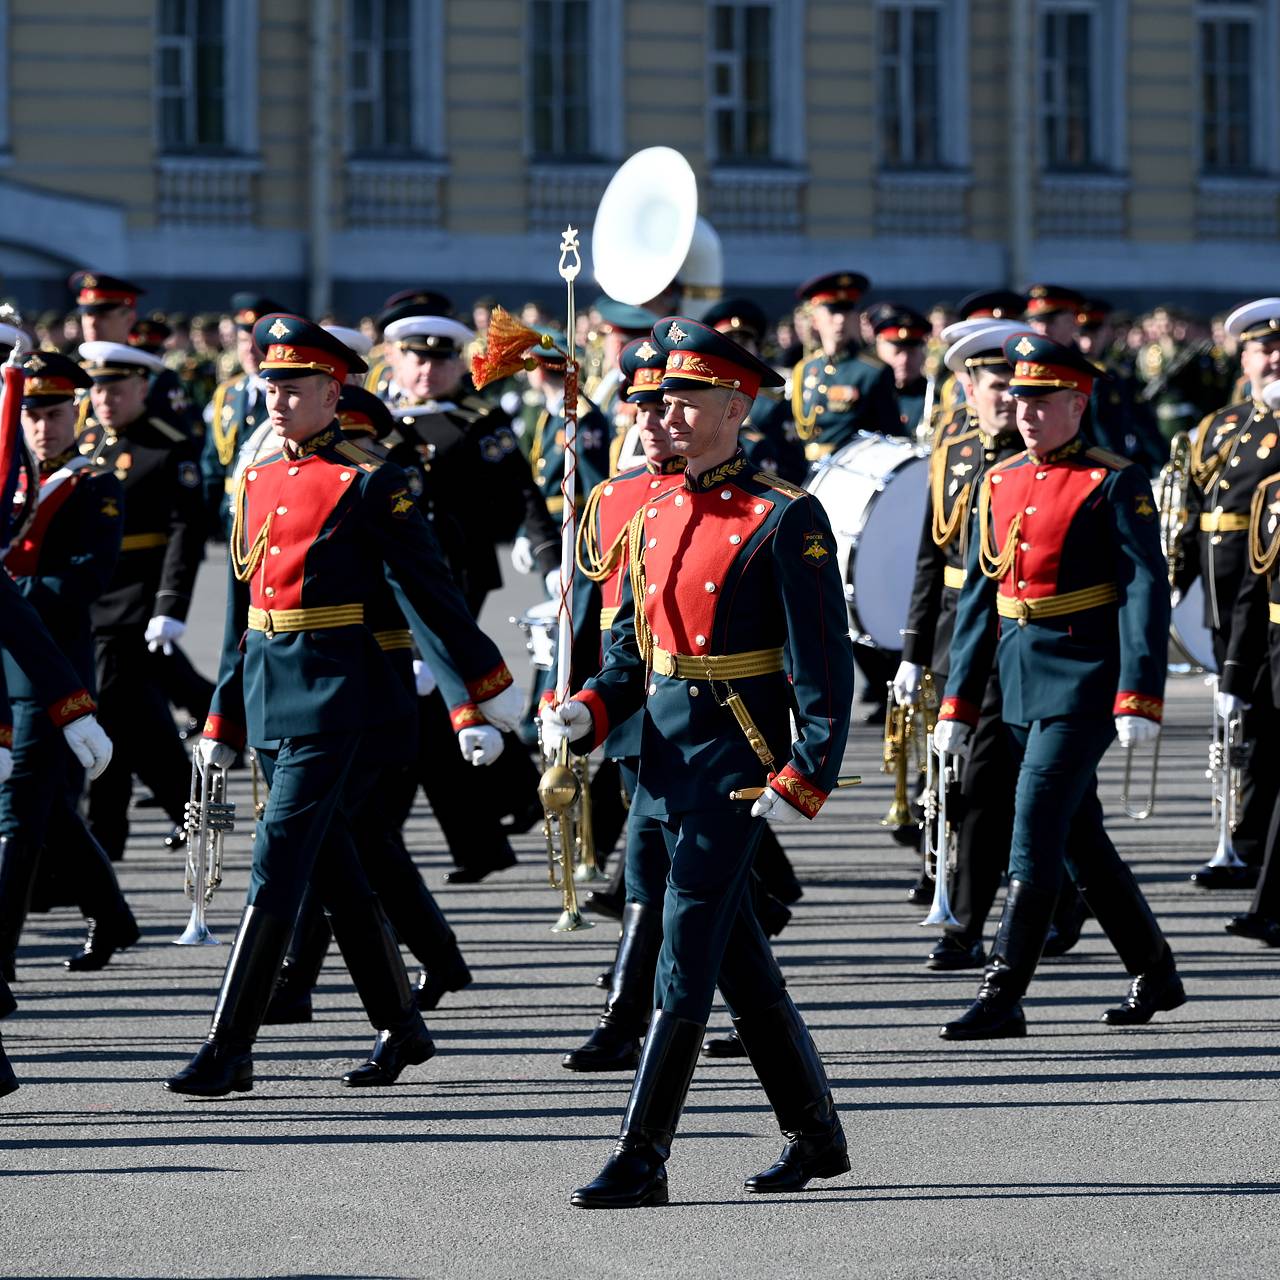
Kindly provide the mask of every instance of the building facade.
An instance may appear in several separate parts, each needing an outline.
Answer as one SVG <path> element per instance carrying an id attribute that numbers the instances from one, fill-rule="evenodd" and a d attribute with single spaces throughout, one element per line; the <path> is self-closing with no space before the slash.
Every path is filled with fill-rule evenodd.
<path id="1" fill-rule="evenodd" d="M 0 290 L 29 305 L 59 305 L 67 271 L 82 265 L 140 280 L 156 305 L 221 305 L 227 293 L 249 283 L 316 310 L 331 304 L 349 317 L 405 283 L 439 284 L 463 299 L 482 290 L 553 297 L 560 228 L 587 226 L 610 173 L 633 150 L 661 143 L 681 149 L 699 175 L 701 207 L 725 240 L 728 284 L 777 295 L 820 269 L 864 268 L 878 288 L 919 300 L 1038 277 L 1133 301 L 1178 298 L 1215 306 L 1280 282 L 1280 0 L 470 0 L 114 0 L 0 0 Z"/>

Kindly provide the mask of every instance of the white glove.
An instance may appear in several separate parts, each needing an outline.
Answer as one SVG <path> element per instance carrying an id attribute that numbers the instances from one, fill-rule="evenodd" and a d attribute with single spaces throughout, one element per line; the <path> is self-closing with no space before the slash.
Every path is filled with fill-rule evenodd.
<path id="1" fill-rule="evenodd" d="M 89 715 L 67 723 L 62 730 L 66 743 L 79 762 L 86 770 L 90 780 L 98 778 L 108 766 L 112 757 L 112 742 L 93 715 Z"/>
<path id="2" fill-rule="evenodd" d="M 166 655 L 173 653 L 173 644 L 181 639 L 187 629 L 185 623 L 165 615 L 158 615 L 151 618 L 147 625 L 144 635 L 149 650 L 154 653 L 161 648 Z"/>
<path id="3" fill-rule="evenodd" d="M 1135 716 L 1118 716 L 1115 721 L 1118 740 L 1121 746 L 1126 747 L 1154 740 L 1160 734 L 1160 723 L 1143 717 Z"/>
<path id="4" fill-rule="evenodd" d="M 900 664 L 892 682 L 893 695 L 899 707 L 911 704 L 919 700 L 924 669 L 921 665 L 903 660 Z"/>
<path id="5" fill-rule="evenodd" d="M 534 568 L 534 560 L 532 543 L 529 538 L 522 535 L 514 540 L 511 551 L 511 563 L 516 572 L 525 575 L 530 574 Z"/>
<path id="6" fill-rule="evenodd" d="M 524 711 L 525 697 L 512 683 L 493 697 L 478 704 L 486 720 L 501 732 L 514 732 L 520 725 Z"/>
<path id="7" fill-rule="evenodd" d="M 553 600 L 558 599 L 561 590 L 560 571 L 558 567 L 547 572 L 544 582 L 548 597 Z"/>
<path id="8" fill-rule="evenodd" d="M 202 737 L 198 742 L 196 748 L 198 764 L 202 774 L 209 766 L 225 769 L 233 764 L 237 755 L 236 749 L 229 745 L 213 739 Z"/>
<path id="9" fill-rule="evenodd" d="M 586 736 L 592 731 L 593 724 L 590 709 L 584 704 L 569 698 L 559 707 L 544 706 L 540 714 L 543 747 L 546 754 L 554 754 L 565 740 L 571 742 Z"/>
<path id="10" fill-rule="evenodd" d="M 413 671 L 417 696 L 426 697 L 433 693 L 437 687 L 437 682 L 433 672 L 425 661 L 419 658 L 413 660 Z"/>
<path id="11" fill-rule="evenodd" d="M 1225 719 L 1242 714 L 1252 706 L 1237 695 L 1219 691 L 1215 693 L 1215 707 L 1218 715 Z"/>
<path id="12" fill-rule="evenodd" d="M 12 774 L 13 765 L 12 762 L 12 753 L 10 749 L 6 747 L 0 747 L 0 786 L 8 781 Z"/>
<path id="13" fill-rule="evenodd" d="M 957 720 L 940 720 L 936 725 L 933 732 L 934 743 L 939 751 L 964 757 L 970 754 L 972 731 L 969 725 Z"/>
<path id="14" fill-rule="evenodd" d="M 776 822 L 786 823 L 802 821 L 803 815 L 783 798 L 777 791 L 767 786 L 763 794 L 754 801 L 749 815 L 754 818 L 766 818 Z"/>
<path id="15" fill-rule="evenodd" d="M 459 746 L 464 759 L 476 766 L 483 766 L 491 764 L 502 754 L 504 743 L 501 733 L 490 725 L 479 725 L 462 729 L 458 733 Z"/>

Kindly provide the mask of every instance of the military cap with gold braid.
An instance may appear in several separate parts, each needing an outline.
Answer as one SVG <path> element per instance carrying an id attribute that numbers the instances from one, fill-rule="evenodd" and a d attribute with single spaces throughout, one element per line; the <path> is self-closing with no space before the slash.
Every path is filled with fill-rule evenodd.
<path id="1" fill-rule="evenodd" d="M 277 302 L 267 297 L 250 292 L 236 292 L 231 298 L 232 317 L 237 328 L 251 333 L 261 316 L 278 313 L 285 313 L 286 309 Z"/>
<path id="2" fill-rule="evenodd" d="M 145 349 L 121 343 L 102 341 L 92 341 L 79 345 L 79 351 L 84 369 L 95 384 L 104 384 L 139 375 L 146 376 L 165 370 L 165 365 L 161 358 Z"/>
<path id="3" fill-rule="evenodd" d="M 158 315 L 138 319 L 133 325 L 128 336 L 129 344 L 155 354 L 160 354 L 165 342 L 172 335 L 172 328 Z"/>
<path id="4" fill-rule="evenodd" d="M 631 341 L 622 351 L 619 364 L 623 377 L 623 399 L 625 403 L 642 404 L 660 403 L 662 399 L 661 385 L 666 367 L 667 354 L 654 343 L 651 336 Z"/>
<path id="5" fill-rule="evenodd" d="M 1224 324 L 1225 332 L 1242 342 L 1253 341 L 1270 341 L 1280 338 L 1280 297 L 1266 297 L 1242 305 L 1229 314 Z"/>
<path id="6" fill-rule="evenodd" d="M 733 336 L 743 332 L 759 343 L 763 338 L 768 328 L 768 322 L 764 310 L 752 300 L 741 297 L 730 297 L 715 303 L 702 317 L 704 323 L 720 332 Z"/>
<path id="7" fill-rule="evenodd" d="M 1025 314 L 1028 319 L 1066 312 L 1076 314 L 1086 300 L 1081 293 L 1068 287 L 1050 284 L 1034 284 L 1028 291 Z"/>
<path id="8" fill-rule="evenodd" d="M 254 342 L 263 353 L 259 375 L 266 380 L 288 380 L 304 376 L 324 375 L 343 383 L 349 374 L 367 372 L 365 362 L 353 351 L 321 327 L 301 317 L 284 313 L 276 313 L 260 317 L 253 329 Z"/>
<path id="9" fill-rule="evenodd" d="M 450 316 L 455 311 L 451 299 L 439 291 L 425 287 L 419 287 L 399 291 L 386 299 L 375 319 L 375 324 L 380 332 L 393 322 L 411 316 Z"/>
<path id="10" fill-rule="evenodd" d="M 137 299 L 146 291 L 136 285 L 119 278 L 89 271 L 78 271 L 69 276 L 69 286 L 76 294 L 76 303 L 83 312 L 94 312 L 107 310 L 120 306 L 135 306 Z"/>
<path id="11" fill-rule="evenodd" d="M 870 311 L 869 315 L 875 335 L 901 345 L 921 345 L 931 334 L 931 325 L 924 316 L 910 308 L 898 303 L 884 302 L 876 304 Z"/>
<path id="12" fill-rule="evenodd" d="M 1022 317 L 1027 307 L 1027 298 L 1012 290 L 998 289 L 971 293 L 961 300 L 957 307 L 957 316 L 959 320 L 980 319 L 1000 319 L 1007 320 Z"/>
<path id="13" fill-rule="evenodd" d="M 849 307 L 856 305 L 871 283 L 866 276 L 856 272 L 843 271 L 824 274 L 813 278 L 801 285 L 796 291 L 796 299 L 818 305 Z"/>
<path id="14" fill-rule="evenodd" d="M 88 373 L 77 363 L 61 353 L 44 351 L 31 351 L 21 360 L 24 377 L 22 407 L 30 409 L 46 408 L 73 398 L 78 390 L 88 388 L 93 383 Z"/>
<path id="15" fill-rule="evenodd" d="M 344 435 L 355 436 L 370 436 L 381 441 L 395 429 L 396 422 L 384 401 L 366 389 L 353 384 L 343 385 L 337 408 L 337 416 Z"/>
<path id="16" fill-rule="evenodd" d="M 1070 390 L 1088 396 L 1100 371 L 1077 348 L 1064 346 L 1032 331 L 1011 335 L 1003 341 L 1004 358 L 1014 371 L 1009 385 L 1011 394 L 1024 398 L 1045 395 L 1061 390 Z"/>
<path id="17" fill-rule="evenodd" d="M 654 326 L 652 341 L 666 356 L 664 375 L 660 385 L 662 391 L 699 389 L 711 386 L 740 392 L 753 400 L 760 388 L 781 386 L 784 380 L 778 373 L 731 338 L 700 322 L 686 317 L 668 316 Z"/>

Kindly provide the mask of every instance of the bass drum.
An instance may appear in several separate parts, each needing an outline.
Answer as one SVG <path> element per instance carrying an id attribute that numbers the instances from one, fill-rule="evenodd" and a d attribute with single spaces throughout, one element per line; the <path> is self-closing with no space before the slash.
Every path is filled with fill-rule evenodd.
<path id="1" fill-rule="evenodd" d="M 906 440 L 864 432 L 815 466 L 807 478 L 804 486 L 821 503 L 833 527 L 854 642 L 890 651 L 900 651 L 912 593 L 919 540 L 928 500 L 928 453 L 921 447 Z"/>
<path id="2" fill-rule="evenodd" d="M 1172 611 L 1170 634 L 1170 670 L 1178 674 L 1205 672 L 1216 673 L 1218 669 L 1212 646 L 1212 633 L 1204 622 L 1204 597 L 1202 580 L 1197 579 Z"/>
<path id="3" fill-rule="evenodd" d="M 558 625 L 558 600 L 552 599 L 534 605 L 518 618 L 509 619 L 519 628 L 524 637 L 531 664 L 536 670 L 551 671 L 556 667 L 556 649 Z"/>

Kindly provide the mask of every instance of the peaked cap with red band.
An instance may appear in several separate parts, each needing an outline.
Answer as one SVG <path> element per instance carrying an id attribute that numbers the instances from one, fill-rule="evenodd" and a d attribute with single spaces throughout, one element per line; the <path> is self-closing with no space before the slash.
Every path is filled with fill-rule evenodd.
<path id="1" fill-rule="evenodd" d="M 666 354 L 649 336 L 629 342 L 620 355 L 619 365 L 623 378 L 622 395 L 624 402 L 638 404 L 658 404 L 662 398 L 661 387 L 666 366 Z"/>
<path id="2" fill-rule="evenodd" d="M 371 436 L 381 441 L 395 429 L 396 422 L 385 402 L 368 390 L 352 384 L 343 385 L 337 408 L 337 416 L 344 435 L 359 436 Z"/>
<path id="3" fill-rule="evenodd" d="M 1027 298 L 1011 290 L 997 289 L 971 293 L 961 300 L 957 307 L 957 315 L 960 320 L 975 319 L 1020 319 L 1026 311 Z"/>
<path id="4" fill-rule="evenodd" d="M 728 336 L 696 320 L 679 316 L 667 316 L 654 326 L 652 341 L 666 356 L 664 375 L 660 384 L 661 391 L 696 389 L 711 386 L 737 391 L 753 400 L 761 387 L 783 386 L 783 379 L 770 367 Z"/>
<path id="5" fill-rule="evenodd" d="M 110 309 L 119 306 L 133 306 L 145 290 L 134 284 L 119 278 L 89 271 L 77 271 L 71 275 L 68 282 L 71 289 L 76 292 L 76 303 L 82 310 L 92 312 Z"/>
<path id="6" fill-rule="evenodd" d="M 72 399 L 79 389 L 86 389 L 92 385 L 91 377 L 77 362 L 60 353 L 41 350 L 29 352 L 20 362 L 24 377 L 22 407 L 30 409 L 44 408 Z"/>
<path id="7" fill-rule="evenodd" d="M 1011 394 L 1022 397 L 1035 397 L 1061 390 L 1071 390 L 1088 396 L 1100 371 L 1077 348 L 1060 345 L 1033 331 L 1009 336 L 1003 343 L 1004 358 L 1014 371 L 1009 385 Z"/>
<path id="8" fill-rule="evenodd" d="M 928 320 L 918 312 L 902 304 L 890 302 L 880 302 L 868 312 L 875 335 L 903 345 L 919 345 L 927 339 L 931 332 L 931 326 Z"/>
<path id="9" fill-rule="evenodd" d="M 284 380 L 313 375 L 326 375 L 343 384 L 350 373 L 366 373 L 367 365 L 356 353 L 321 327 L 301 317 L 284 313 L 275 313 L 260 317 L 253 329 L 254 342 L 263 353 L 259 375 L 266 380 Z"/>
<path id="10" fill-rule="evenodd" d="M 819 305 L 843 304 L 848 305 L 856 304 L 869 287 L 870 281 L 865 275 L 857 272 L 842 271 L 824 274 L 813 278 L 801 285 L 796 291 L 796 299 Z"/>
<path id="11" fill-rule="evenodd" d="M 1026 318 L 1034 318 L 1061 313 L 1077 314 L 1087 300 L 1080 292 L 1066 287 L 1050 284 L 1036 284 L 1029 288 L 1025 314 Z"/>

